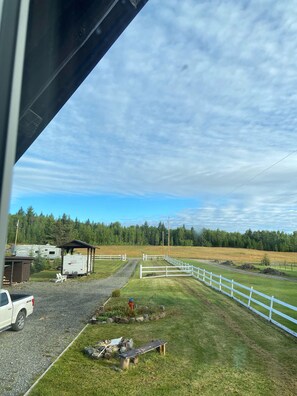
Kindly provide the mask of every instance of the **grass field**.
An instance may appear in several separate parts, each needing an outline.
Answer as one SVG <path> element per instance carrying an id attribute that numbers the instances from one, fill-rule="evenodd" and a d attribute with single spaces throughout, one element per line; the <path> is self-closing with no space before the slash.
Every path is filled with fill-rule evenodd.
<path id="1" fill-rule="evenodd" d="M 190 258 L 196 258 L 208 260 L 231 260 L 237 263 L 251 262 L 259 264 L 266 252 L 272 262 L 285 263 L 283 262 L 292 263 L 297 263 L 297 253 L 276 252 L 248 249 L 233 248 L 197 247 L 192 247 L 174 246 L 169 248 L 169 255 L 173 257 Z M 168 247 L 156 246 L 137 246 L 117 245 L 115 246 L 98 246 L 95 254 L 127 254 L 128 257 L 142 257 L 142 253 L 149 254 L 168 255 Z"/>
<path id="2" fill-rule="evenodd" d="M 220 266 L 213 264 L 200 263 L 196 261 L 192 260 L 186 260 L 184 261 L 192 264 L 197 267 L 206 269 L 208 271 L 218 275 L 221 275 L 229 279 L 232 279 L 237 282 L 249 287 L 253 286 L 257 290 L 266 294 L 273 296 L 290 304 L 297 306 L 297 282 L 282 280 L 278 278 L 268 277 L 264 275 L 259 276 L 253 273 L 245 271 L 237 271 L 233 267 L 220 265 Z"/>
<path id="3" fill-rule="evenodd" d="M 102 279 L 107 277 L 111 275 L 116 272 L 119 268 L 125 264 L 125 262 L 118 260 L 95 260 L 94 269 L 94 273 L 88 276 L 84 276 L 74 279 L 74 278 L 70 280 L 77 281 L 85 281 L 89 280 Z M 39 282 L 52 281 L 56 279 L 56 274 L 60 271 L 54 270 L 46 270 L 36 273 L 30 275 L 30 281 Z"/>
<path id="4" fill-rule="evenodd" d="M 123 290 L 120 298 L 110 300 L 109 305 L 126 305 L 129 297 L 133 296 L 137 304 L 165 304 L 167 315 L 165 319 L 143 323 L 129 324 L 90 325 L 72 346 L 44 377 L 30 395 L 97 395 L 102 393 L 106 395 L 211 395 L 297 395 L 297 345 L 296 340 L 240 306 L 230 299 L 214 291 L 191 278 L 139 279 L 137 272 L 134 277 Z M 165 357 L 152 352 L 140 357 L 138 365 L 125 372 L 114 371 L 114 367 L 119 367 L 119 360 L 115 358 L 108 360 L 92 360 L 82 353 L 83 347 L 95 344 L 99 340 L 121 337 L 132 337 L 137 347 L 153 339 L 161 338 L 167 341 L 167 352 Z"/>

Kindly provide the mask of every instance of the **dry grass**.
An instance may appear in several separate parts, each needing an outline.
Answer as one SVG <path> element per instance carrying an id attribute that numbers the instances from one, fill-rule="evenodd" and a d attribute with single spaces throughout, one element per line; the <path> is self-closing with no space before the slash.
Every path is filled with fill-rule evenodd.
<path id="1" fill-rule="evenodd" d="M 236 248 L 194 247 L 174 246 L 169 248 L 169 255 L 173 257 L 186 258 L 193 258 L 209 260 L 231 260 L 237 263 L 251 262 L 255 263 L 260 262 L 266 252 L 272 263 L 273 262 L 283 263 L 285 261 L 288 263 L 297 263 L 297 253 L 277 252 Z M 122 246 L 98 246 L 96 250 L 96 254 L 122 254 L 126 253 L 128 257 L 142 257 L 142 253 L 149 254 L 168 254 L 168 247 L 156 246 L 129 246 L 126 245 Z"/>

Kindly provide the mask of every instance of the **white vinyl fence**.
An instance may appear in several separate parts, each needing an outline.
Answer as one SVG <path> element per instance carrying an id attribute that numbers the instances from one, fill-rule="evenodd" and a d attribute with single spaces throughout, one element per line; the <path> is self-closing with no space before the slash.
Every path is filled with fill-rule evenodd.
<path id="1" fill-rule="evenodd" d="M 143 254 L 143 261 L 154 260 L 163 260 L 165 259 L 165 255 L 153 255 Z"/>
<path id="2" fill-rule="evenodd" d="M 297 323 L 297 307 L 286 303 L 278 299 L 273 296 L 269 296 L 256 290 L 252 287 L 248 287 L 232 280 L 226 278 L 221 275 L 217 275 L 205 270 L 176 259 L 166 256 L 165 260 L 173 266 L 177 270 L 174 272 L 169 270 L 168 267 L 164 267 L 168 274 L 158 275 L 156 270 L 152 271 L 157 274 L 153 277 L 166 276 L 191 276 L 222 293 L 232 298 L 249 309 L 297 338 L 297 332 L 292 329 Z M 141 277 L 152 267 L 141 267 Z M 280 319 L 282 323 L 279 322 Z"/>
<path id="3" fill-rule="evenodd" d="M 95 256 L 95 260 L 114 260 L 112 259 L 126 261 L 127 259 L 127 255 L 125 254 L 121 255 L 97 255 Z"/>
<path id="4" fill-rule="evenodd" d="M 141 279 L 145 277 L 153 278 L 180 276 L 192 276 L 192 273 L 190 272 L 186 269 L 182 267 L 174 266 L 171 265 L 167 266 L 144 266 L 140 265 L 140 277 Z"/>

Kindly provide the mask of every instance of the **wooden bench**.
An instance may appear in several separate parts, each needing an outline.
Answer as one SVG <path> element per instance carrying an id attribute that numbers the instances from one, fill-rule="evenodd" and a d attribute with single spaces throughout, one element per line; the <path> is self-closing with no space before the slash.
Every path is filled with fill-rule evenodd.
<path id="1" fill-rule="evenodd" d="M 166 342 L 162 340 L 156 340 L 148 343 L 143 346 L 138 348 L 132 349 L 126 352 L 120 353 L 120 367 L 124 370 L 129 368 L 130 361 L 131 361 L 135 364 L 137 364 L 139 355 L 141 355 L 153 350 L 157 350 L 161 355 L 165 355 L 165 350 Z"/>

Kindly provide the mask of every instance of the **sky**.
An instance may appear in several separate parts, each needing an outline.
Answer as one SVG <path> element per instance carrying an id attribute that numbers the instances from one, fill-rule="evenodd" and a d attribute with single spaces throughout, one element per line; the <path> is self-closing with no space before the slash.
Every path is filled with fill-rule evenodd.
<path id="1" fill-rule="evenodd" d="M 297 110 L 297 12 L 296 1 L 252 0 L 172 0 L 168 1 L 150 0 L 79 88 L 15 166 L 11 199 L 10 214 L 32 206 L 37 214 L 53 214 L 56 218 L 65 213 L 74 219 L 107 223 L 118 221 L 124 225 L 165 222 L 174 227 L 183 225 L 197 229 L 206 228 L 243 232 L 248 229 L 257 230 L 276 230 L 291 232 L 297 229 L 297 146 L 296 142 Z"/>

